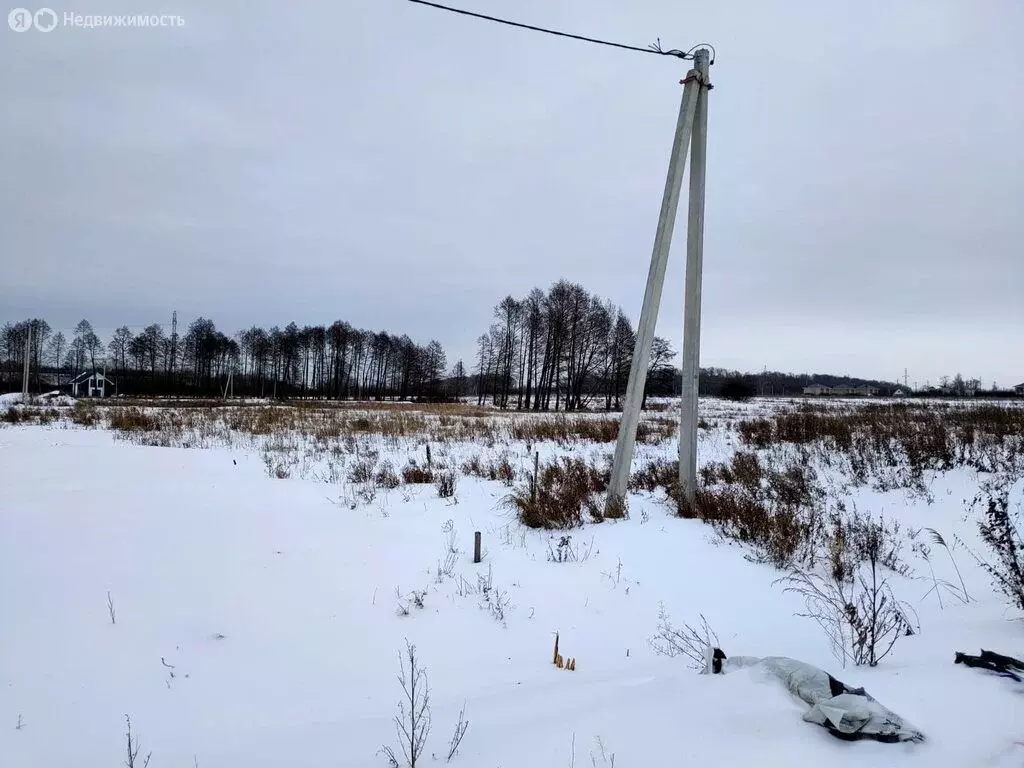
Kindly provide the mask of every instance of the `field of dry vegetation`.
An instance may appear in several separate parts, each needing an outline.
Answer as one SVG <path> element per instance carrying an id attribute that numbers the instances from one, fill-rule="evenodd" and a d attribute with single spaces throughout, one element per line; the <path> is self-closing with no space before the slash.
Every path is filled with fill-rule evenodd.
<path id="1" fill-rule="evenodd" d="M 906 574 L 905 548 L 927 555 L 929 545 L 921 531 L 902 527 L 896 514 L 887 519 L 857 505 L 866 494 L 900 494 L 932 504 L 932 481 L 948 472 L 966 471 L 977 494 L 964 513 L 974 517 L 988 551 L 972 555 L 991 575 L 995 587 L 1024 611 L 1024 552 L 1019 515 L 1009 496 L 1024 475 L 1024 407 L 1016 403 L 954 403 L 762 400 L 740 403 L 712 399 L 702 401 L 699 428 L 699 486 L 694 506 L 679 503 L 676 451 L 679 413 L 673 403 L 655 402 L 641 419 L 630 489 L 659 501 L 672 514 L 705 522 L 722 541 L 741 545 L 747 557 L 783 570 L 790 588 L 845 605 L 877 597 L 876 568 Z M 260 456 L 269 476 L 285 481 L 293 478 L 339 486 L 341 503 L 353 509 L 412 486 L 435 489 L 437 495 L 457 504 L 460 478 L 473 477 L 502 484 L 500 503 L 529 528 L 566 531 L 631 513 L 628 507 L 608 510 L 603 504 L 618 427 L 618 415 L 603 413 L 517 413 L 469 405 L 415 405 L 399 403 L 294 404 L 125 401 L 77 404 L 70 408 L 12 408 L 3 416 L 6 423 L 108 429 L 120 440 L 153 447 L 224 448 Z M 854 576 L 869 566 L 875 586 L 859 593 Z M 894 625 L 911 632 L 914 622 L 900 612 Z M 968 601 L 967 589 L 944 583 L 946 591 Z M 948 546 L 939 533 L 933 532 L 932 546 Z M 852 608 L 855 622 L 866 620 Z"/>
<path id="2" fill-rule="evenodd" d="M 432 482 L 445 471 L 523 485 L 514 500 L 526 523 L 539 527 L 568 527 L 601 517 L 594 497 L 605 490 L 619 416 L 602 412 L 574 414 L 520 413 L 462 404 L 367 403 L 271 405 L 255 403 L 225 405 L 224 401 L 136 401 L 79 403 L 72 408 L 10 409 L 4 417 L 10 423 L 61 423 L 112 430 L 117 438 L 148 446 L 196 448 L 230 446 L 261 453 L 270 475 L 366 486 L 377 478 L 387 487 L 393 475 L 415 483 Z M 771 560 L 786 561 L 821 524 L 827 500 L 842 500 L 844 488 L 867 486 L 880 490 L 905 489 L 928 496 L 928 474 L 966 467 L 1004 483 L 1024 470 L 1024 408 L 1017 404 L 806 402 L 779 399 L 742 403 L 708 399 L 701 404 L 700 439 L 701 452 L 700 489 L 695 510 L 679 509 L 679 514 L 704 518 L 735 539 L 769 545 Z M 673 403 L 655 402 L 640 422 L 632 489 L 662 494 L 670 504 L 676 498 L 674 450 L 679 418 Z M 551 513 L 523 507 L 548 504 Z"/>

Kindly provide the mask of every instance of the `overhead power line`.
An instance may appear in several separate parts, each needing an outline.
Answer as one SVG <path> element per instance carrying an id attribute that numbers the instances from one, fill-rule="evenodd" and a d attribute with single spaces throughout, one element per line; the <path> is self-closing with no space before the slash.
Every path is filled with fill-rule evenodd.
<path id="1" fill-rule="evenodd" d="M 697 49 L 703 47 L 709 48 L 712 52 L 710 60 L 713 64 L 715 55 L 713 46 L 705 43 L 699 44 L 685 52 L 677 49 L 666 50 L 661 47 L 660 39 L 647 47 L 641 47 L 579 35 L 504 19 L 488 15 L 448 6 L 426 0 L 409 0 L 409 2 L 449 12 L 518 28 L 595 44 L 648 54 L 673 57 L 685 60 L 692 60 Z"/>

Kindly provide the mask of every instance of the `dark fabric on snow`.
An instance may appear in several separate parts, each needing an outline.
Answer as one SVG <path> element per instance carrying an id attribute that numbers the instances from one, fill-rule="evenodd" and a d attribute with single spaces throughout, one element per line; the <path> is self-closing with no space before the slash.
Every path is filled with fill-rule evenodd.
<path id="1" fill-rule="evenodd" d="M 982 649 L 980 655 L 975 656 L 956 651 L 954 664 L 962 664 L 969 667 L 985 669 L 1022 683 L 1022 677 L 1014 673 L 1019 672 L 1024 673 L 1024 662 L 1018 659 Z"/>

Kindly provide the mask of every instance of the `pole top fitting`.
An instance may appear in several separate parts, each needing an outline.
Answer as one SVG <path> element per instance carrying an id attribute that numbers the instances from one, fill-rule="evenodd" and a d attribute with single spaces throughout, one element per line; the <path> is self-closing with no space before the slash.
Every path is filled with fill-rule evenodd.
<path id="1" fill-rule="evenodd" d="M 698 69 L 693 69 L 688 72 L 686 77 L 680 81 L 680 84 L 686 85 L 692 82 L 697 82 L 703 87 L 710 90 L 714 87 L 710 82 L 706 69 L 703 74 Z"/>
<path id="2" fill-rule="evenodd" d="M 698 75 L 700 83 L 705 87 L 711 88 L 709 76 L 709 70 L 711 58 L 710 52 L 707 47 L 702 47 L 695 50 L 694 55 L 694 69 Z"/>

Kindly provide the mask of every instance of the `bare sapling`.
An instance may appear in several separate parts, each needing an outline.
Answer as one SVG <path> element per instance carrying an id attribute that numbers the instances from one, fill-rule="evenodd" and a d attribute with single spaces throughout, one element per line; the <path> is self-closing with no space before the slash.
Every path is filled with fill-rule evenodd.
<path id="1" fill-rule="evenodd" d="M 606 749 L 600 736 L 595 738 L 597 746 L 597 752 L 591 752 L 591 759 L 593 768 L 615 768 L 616 761 L 614 753 L 609 754 Z"/>
<path id="2" fill-rule="evenodd" d="M 398 704 L 398 713 L 394 719 L 400 752 L 404 760 L 400 762 L 394 748 L 384 745 L 383 751 L 391 765 L 406 768 L 415 768 L 420 765 L 431 726 L 429 687 L 426 671 L 421 665 L 416 654 L 416 648 L 406 640 L 406 652 L 400 655 L 400 674 L 398 678 L 403 691 L 403 697 Z"/>
<path id="3" fill-rule="evenodd" d="M 110 591 L 108 589 L 107 594 L 107 604 L 109 615 L 112 625 L 116 625 L 116 617 L 114 605 L 111 595 Z"/>
<path id="4" fill-rule="evenodd" d="M 469 726 L 469 722 L 465 717 L 465 702 L 462 708 L 452 736 L 449 743 L 446 762 L 450 762 L 457 752 L 462 741 Z"/>
<path id="5" fill-rule="evenodd" d="M 126 714 L 125 716 L 127 725 L 126 740 L 127 738 L 127 758 L 124 764 L 126 768 L 147 768 L 151 758 L 152 754 L 151 752 L 147 754 L 143 761 L 139 762 L 138 758 L 140 747 L 137 735 L 133 735 L 131 725 L 130 717 Z"/>

